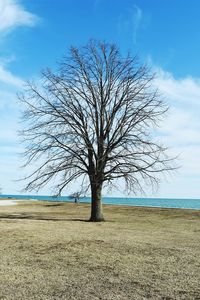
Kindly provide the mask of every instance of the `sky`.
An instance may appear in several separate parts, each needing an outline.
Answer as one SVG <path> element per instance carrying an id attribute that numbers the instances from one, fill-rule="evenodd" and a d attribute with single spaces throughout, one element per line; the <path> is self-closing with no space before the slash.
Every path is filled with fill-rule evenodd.
<path id="1" fill-rule="evenodd" d="M 116 43 L 124 56 L 129 50 L 133 55 L 137 54 L 143 62 L 148 63 L 156 73 L 156 85 L 164 98 L 170 106 L 170 112 L 159 130 L 160 140 L 170 147 L 170 154 L 179 156 L 178 161 L 180 167 L 173 175 L 163 178 L 158 191 L 154 192 L 147 190 L 146 196 L 151 197 L 180 198 L 200 198 L 200 54 L 200 1 L 196 0 L 153 1 L 145 0 L 42 0 L 0 0 L 0 164 L 1 168 L 0 177 L 0 185 L 4 194 L 20 194 L 23 187 L 23 181 L 17 181 L 29 171 L 22 168 L 22 159 L 20 153 L 24 151 L 18 133 L 22 126 L 20 120 L 21 110 L 16 94 L 23 90 L 24 83 L 28 80 L 39 78 L 40 71 L 46 67 L 56 68 L 56 64 L 67 52 L 71 45 L 77 46 L 86 44 L 90 38 Z M 48 188 L 44 188 L 39 194 L 49 194 Z M 118 191 L 113 190 L 111 195 L 119 195 Z"/>

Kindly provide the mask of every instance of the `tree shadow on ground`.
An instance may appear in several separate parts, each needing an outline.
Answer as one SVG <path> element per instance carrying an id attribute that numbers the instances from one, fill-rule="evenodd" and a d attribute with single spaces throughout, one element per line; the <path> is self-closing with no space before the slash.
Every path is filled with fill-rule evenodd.
<path id="1" fill-rule="evenodd" d="M 24 214 L 25 213 L 21 214 L 10 214 L 0 215 L 0 221 L 7 220 L 25 220 L 48 221 L 62 221 L 60 222 L 69 221 L 75 221 L 84 222 L 88 222 L 88 220 L 87 219 L 75 218 L 64 218 L 48 217 L 28 214 Z"/>
<path id="2" fill-rule="evenodd" d="M 63 203 L 58 203 L 56 204 L 46 204 L 43 206 L 48 207 L 56 207 L 63 206 Z"/>

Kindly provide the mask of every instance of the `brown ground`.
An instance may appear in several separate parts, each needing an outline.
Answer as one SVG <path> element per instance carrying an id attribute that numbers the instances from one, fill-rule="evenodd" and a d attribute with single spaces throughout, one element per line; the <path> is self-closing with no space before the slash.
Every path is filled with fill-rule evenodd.
<path id="1" fill-rule="evenodd" d="M 85 222 L 89 216 L 89 205 L 85 204 L 38 202 L 23 202 L 18 206 L 0 207 L 0 299 L 11 300 L 24 300 L 40 299 L 44 300 L 63 299 L 79 299 L 83 300 L 98 299 L 110 300 L 127 299 L 161 299 L 165 300 L 176 299 L 200 299 L 200 211 L 168 209 L 109 206 L 105 206 L 105 216 L 108 221 L 104 223 L 93 223 Z"/>

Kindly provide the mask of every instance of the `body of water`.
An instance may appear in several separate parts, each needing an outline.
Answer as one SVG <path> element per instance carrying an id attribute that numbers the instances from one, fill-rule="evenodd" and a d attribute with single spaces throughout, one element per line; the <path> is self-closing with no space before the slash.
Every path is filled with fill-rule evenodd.
<path id="1" fill-rule="evenodd" d="M 170 199 L 164 198 L 143 198 L 113 197 L 103 197 L 103 204 L 119 205 L 138 206 L 155 207 L 170 208 L 174 208 L 191 209 L 200 210 L 200 199 L 176 199 L 168 198 Z M 18 199 L 39 200 L 48 201 L 67 202 L 71 202 L 74 200 L 73 199 L 67 196 L 54 197 L 52 196 L 27 195 L 9 195 L 3 194 L 5 195 L 0 195 L 0 198 Z M 90 197 L 82 197 L 81 199 L 80 197 L 80 202 L 87 202 L 87 203 L 91 201 Z"/>

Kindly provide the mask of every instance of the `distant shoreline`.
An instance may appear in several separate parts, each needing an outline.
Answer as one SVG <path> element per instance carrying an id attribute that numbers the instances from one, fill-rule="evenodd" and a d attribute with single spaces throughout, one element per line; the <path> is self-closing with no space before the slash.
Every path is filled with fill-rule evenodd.
<path id="1" fill-rule="evenodd" d="M 200 210 L 200 199 L 175 199 L 153 198 L 127 198 L 103 197 L 103 203 L 104 205 L 136 207 L 158 208 L 173 209 L 181 209 L 196 210 Z M 6 197 L 6 195 L 0 195 L 0 202 L 3 201 L 46 201 L 50 202 L 69 203 L 75 202 L 69 197 L 58 197 L 58 198 L 46 196 L 34 196 L 30 197 L 22 195 L 12 196 Z M 81 197 L 79 203 L 91 203 L 90 197 Z"/>

